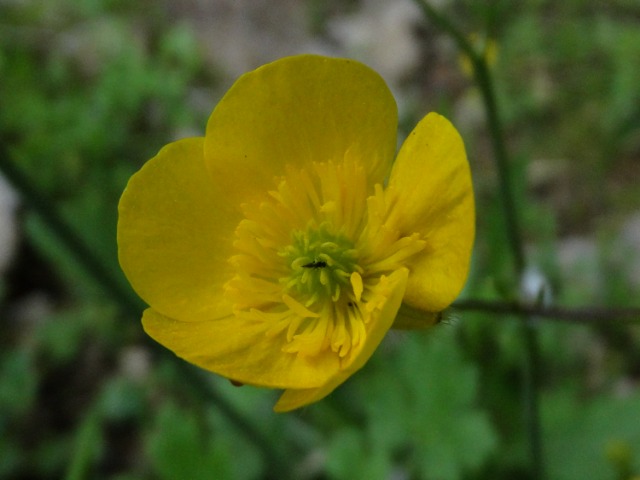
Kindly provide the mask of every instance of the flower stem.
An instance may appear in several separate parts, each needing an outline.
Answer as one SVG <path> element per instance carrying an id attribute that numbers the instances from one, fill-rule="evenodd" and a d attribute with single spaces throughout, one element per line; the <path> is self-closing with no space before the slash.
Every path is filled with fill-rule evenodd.
<path id="1" fill-rule="evenodd" d="M 640 307 L 613 308 L 593 306 L 573 307 L 526 305 L 516 302 L 493 301 L 476 299 L 463 299 L 453 303 L 452 309 L 462 311 L 478 311 L 501 315 L 516 315 L 533 316 L 538 318 L 564 322 L 596 324 L 600 322 L 605 323 L 615 322 L 622 323 L 640 323 Z"/>
<path id="2" fill-rule="evenodd" d="M 541 355 L 540 357 L 537 324 L 538 320 L 534 317 L 526 316 L 521 316 L 521 325 L 525 346 L 525 358 L 524 379 L 523 383 L 525 403 L 525 420 L 527 428 L 531 461 L 531 470 L 532 478 L 540 480 L 544 478 L 541 426 L 539 401 L 540 371 Z"/>
<path id="3" fill-rule="evenodd" d="M 503 136 L 503 131 L 498 113 L 493 83 L 487 63 L 483 57 L 477 55 L 471 60 L 474 66 L 475 78 L 481 90 L 485 105 L 489 129 L 497 168 L 502 204 L 505 217 L 508 238 L 511 248 L 517 275 L 521 276 L 525 268 L 525 258 L 520 226 L 512 188 L 510 166 Z"/>
<path id="4" fill-rule="evenodd" d="M 473 66 L 475 79 L 481 92 L 486 111 L 489 131 L 497 169 L 500 192 L 505 218 L 510 249 L 513 255 L 515 268 L 518 276 L 525 270 L 525 260 L 523 244 L 511 182 L 510 165 L 503 135 L 503 130 L 498 111 L 493 81 L 485 57 L 477 52 L 471 43 L 449 19 L 442 15 L 424 0 L 415 0 L 427 17 L 448 34 L 456 41 L 458 47 L 469 59 Z"/>
<path id="5" fill-rule="evenodd" d="M 516 278 L 522 278 L 526 264 L 522 236 L 511 181 L 510 165 L 497 105 L 494 84 L 485 56 L 477 52 L 463 33 L 448 18 L 441 14 L 424 0 L 414 0 L 428 18 L 455 40 L 459 48 L 469 59 L 473 66 L 475 80 L 480 90 L 485 107 L 489 132 L 495 159 L 502 205 L 505 218 L 508 240 L 513 259 Z M 538 371 L 540 363 L 536 323 L 528 315 L 520 315 L 522 322 L 522 333 L 525 346 L 524 391 L 525 411 L 531 461 L 531 471 L 533 479 L 543 479 L 543 468 L 542 447 L 539 408 L 539 375 Z"/>

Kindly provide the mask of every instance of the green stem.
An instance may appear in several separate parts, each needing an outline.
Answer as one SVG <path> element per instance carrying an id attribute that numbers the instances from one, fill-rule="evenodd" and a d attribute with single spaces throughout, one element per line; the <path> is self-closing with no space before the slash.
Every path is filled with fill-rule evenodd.
<path id="1" fill-rule="evenodd" d="M 473 66 L 475 79 L 480 89 L 485 106 L 489 132 L 497 168 L 499 187 L 506 222 L 508 239 L 514 259 L 516 272 L 520 277 L 525 267 L 525 260 L 523 244 L 511 183 L 510 165 L 503 135 L 503 130 L 499 116 L 493 83 L 489 68 L 483 55 L 478 54 L 470 42 L 454 24 L 423 0 L 415 0 L 426 16 L 455 40 L 459 49 L 468 57 Z"/>
<path id="2" fill-rule="evenodd" d="M 457 300 L 452 306 L 453 310 L 468 311 L 479 311 L 501 315 L 505 314 L 534 317 L 559 321 L 579 323 L 605 323 L 609 322 L 628 323 L 640 323 L 640 307 L 618 308 L 596 307 L 569 307 L 530 305 L 524 305 L 517 302 L 509 302 L 472 299 Z"/>
<path id="3" fill-rule="evenodd" d="M 510 166 L 503 136 L 503 130 L 498 112 L 494 88 L 488 65 L 483 57 L 477 55 L 471 60 L 474 66 L 475 78 L 482 93 L 486 109 L 488 123 L 497 169 L 500 188 L 501 200 L 505 217 L 508 238 L 513 256 L 516 271 L 519 278 L 523 273 L 525 268 L 525 255 L 517 211 L 512 188 Z"/>
<path id="4" fill-rule="evenodd" d="M 541 356 L 539 350 L 537 323 L 538 320 L 533 317 L 521 316 L 521 325 L 525 346 L 524 391 L 525 404 L 524 405 L 531 460 L 532 478 L 541 480 L 544 476 L 541 426 L 539 401 L 540 373 Z"/>
<path id="5" fill-rule="evenodd" d="M 415 0 L 426 16 L 455 40 L 459 48 L 470 60 L 473 66 L 475 79 L 480 90 L 486 110 L 488 127 L 490 135 L 498 177 L 500 194 L 505 218 L 508 240 L 513 259 L 517 279 L 521 279 L 526 267 L 523 243 L 516 206 L 512 189 L 510 165 L 497 105 L 493 80 L 484 55 L 478 53 L 459 28 L 428 4 L 426 0 Z M 521 315 L 526 358 L 524 377 L 524 390 L 526 421 L 529 442 L 533 479 L 543 479 L 543 466 L 539 408 L 539 376 L 538 371 L 540 360 L 536 325 L 525 315 Z"/>

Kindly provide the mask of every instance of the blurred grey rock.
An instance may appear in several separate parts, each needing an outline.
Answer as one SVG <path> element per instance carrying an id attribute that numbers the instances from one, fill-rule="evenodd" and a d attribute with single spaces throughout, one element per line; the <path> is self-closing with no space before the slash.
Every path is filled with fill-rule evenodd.
<path id="1" fill-rule="evenodd" d="M 387 82 L 395 90 L 402 80 L 416 69 L 420 60 L 420 45 L 415 32 L 418 25 L 423 21 L 423 17 L 417 5 L 410 0 L 398 0 L 391 2 L 384 0 L 363 0 L 361 9 L 351 15 L 338 17 L 329 22 L 329 32 L 341 45 L 344 55 L 358 59 L 376 70 Z"/>
<path id="2" fill-rule="evenodd" d="M 119 360 L 119 364 L 120 370 L 126 377 L 136 381 L 143 381 L 148 375 L 152 365 L 150 352 L 145 348 L 138 346 L 131 346 L 121 349 Z"/>
<path id="3" fill-rule="evenodd" d="M 620 254 L 620 259 L 624 264 L 625 272 L 628 276 L 628 281 L 635 287 L 640 288 L 640 212 L 637 212 L 626 220 L 621 229 L 616 250 Z"/>
<path id="4" fill-rule="evenodd" d="M 199 40 L 206 57 L 222 70 L 231 81 L 238 76 L 263 64 L 285 56 L 308 51 L 312 41 L 306 27 L 308 26 L 306 3 L 295 0 L 215 0 L 209 1 L 188 0 L 180 2 L 171 2 L 167 5 L 173 16 L 190 24 Z"/>
<path id="5" fill-rule="evenodd" d="M 557 247 L 557 257 L 560 270 L 561 282 L 566 297 L 575 297 L 580 301 L 585 298 L 593 297 L 598 294 L 602 282 L 598 260 L 598 249 L 595 241 L 592 237 L 572 236 L 560 240 Z"/>
<path id="6" fill-rule="evenodd" d="M 3 275 L 9 266 L 14 256 L 18 241 L 18 228 L 16 215 L 16 211 L 18 204 L 18 198 L 16 193 L 5 179 L 4 177 L 0 175 L 0 275 Z"/>

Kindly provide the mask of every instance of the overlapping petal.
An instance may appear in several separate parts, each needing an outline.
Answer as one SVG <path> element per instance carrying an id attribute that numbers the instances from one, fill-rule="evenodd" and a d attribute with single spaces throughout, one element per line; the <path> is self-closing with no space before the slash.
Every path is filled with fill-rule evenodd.
<path id="1" fill-rule="evenodd" d="M 164 316 L 151 309 L 146 309 L 142 321 L 147 334 L 182 358 L 196 365 L 242 383 L 275 388 L 312 388 L 324 385 L 337 375 L 340 369 L 340 362 L 336 355 L 326 354 L 310 357 L 297 356 L 282 351 L 284 337 L 268 337 L 265 332 L 269 326 L 263 323 L 249 322 L 233 316 L 228 316 L 209 321 L 195 322 L 184 322 Z"/>
<path id="2" fill-rule="evenodd" d="M 455 128 L 444 117 L 431 112 L 416 127 L 402 145 L 388 183 L 389 204 L 393 206 L 388 220 L 405 236 L 417 231 L 427 243 L 426 248 L 408 263 L 411 272 L 404 301 L 412 306 L 426 311 L 437 312 L 447 307 L 460 292 L 467 277 L 475 230 L 474 199 L 470 173 L 463 142 Z"/>
<path id="3" fill-rule="evenodd" d="M 288 389 L 282 395 L 274 408 L 275 411 L 289 411 L 319 400 L 323 398 L 329 394 L 366 363 L 380 343 L 393 323 L 405 292 L 409 271 L 403 268 L 396 271 L 382 281 L 385 285 L 379 285 L 379 289 L 385 291 L 377 292 L 386 297 L 386 301 L 380 310 L 374 312 L 373 317 L 366 326 L 367 335 L 365 344 L 360 346 L 360 351 L 354 355 L 350 364 L 343 367 L 330 381 L 319 388 L 305 389 Z"/>
<path id="4" fill-rule="evenodd" d="M 371 69 L 355 61 L 308 55 L 300 55 L 279 60 L 259 68 L 240 77 L 222 99 L 210 117 L 206 130 L 205 153 L 207 164 L 216 181 L 225 183 L 224 188 L 229 202 L 239 204 L 272 189 L 274 177 L 284 174 L 286 164 L 295 169 L 307 167 L 312 162 L 341 161 L 347 152 L 364 159 L 371 185 L 382 181 L 387 174 L 395 154 L 397 138 L 397 108 L 392 95 L 382 78 Z"/>
<path id="5" fill-rule="evenodd" d="M 204 140 L 200 138 L 182 140 L 168 145 L 142 167 L 130 180 L 119 202 L 118 238 L 119 258 L 121 266 L 131 284 L 142 299 L 162 314 L 185 321 L 196 321 L 228 315 L 232 308 L 224 301 L 222 285 L 232 276 L 227 260 L 232 252 L 232 234 L 240 219 L 237 213 L 227 202 L 218 187 L 221 182 L 213 182 L 204 164 L 203 150 Z"/>

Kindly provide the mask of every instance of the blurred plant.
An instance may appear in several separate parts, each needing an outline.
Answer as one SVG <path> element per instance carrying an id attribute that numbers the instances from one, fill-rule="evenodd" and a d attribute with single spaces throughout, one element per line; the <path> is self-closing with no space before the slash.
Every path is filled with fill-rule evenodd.
<path id="1" fill-rule="evenodd" d="M 498 42 L 500 54 L 490 72 L 494 99 L 512 144 L 525 153 L 511 157 L 507 177 L 520 235 L 544 250 L 526 249 L 521 264 L 539 267 L 554 288 L 552 305 L 524 304 L 518 294 L 517 255 L 507 254 L 506 227 L 503 200 L 494 196 L 491 181 L 478 174 L 479 239 L 474 271 L 466 296 L 433 335 L 409 339 L 393 334 L 371 363 L 325 401 L 294 415 L 276 417 L 269 413 L 273 398 L 268 392 L 239 390 L 204 376 L 143 343 L 136 319 L 141 308 L 124 286 L 115 261 L 115 203 L 129 175 L 162 144 L 205 122 L 207 113 L 192 103 L 189 90 L 211 84 L 216 77 L 204 67 L 192 31 L 165 17 L 159 2 L 35 0 L 0 4 L 0 168 L 20 192 L 24 206 L 24 250 L 0 288 L 0 477 L 44 478 L 109 476 L 115 478 L 177 478 L 176 465 L 200 476 L 191 465 L 201 462 L 222 478 L 335 478 L 436 475 L 440 478 L 534 478 L 522 409 L 520 385 L 528 342 L 521 332 L 523 315 L 537 318 L 541 445 L 548 478 L 631 478 L 640 471 L 637 424 L 638 331 L 625 324 L 639 321 L 633 287 L 606 256 L 613 245 L 609 236 L 599 239 L 606 249 L 585 256 L 585 269 L 566 272 L 557 262 L 556 234 L 584 233 L 603 220 L 595 206 L 626 213 L 640 201 L 633 171 L 639 144 L 638 79 L 640 34 L 632 19 L 639 15 L 634 1 L 618 0 L 597 6 L 581 2 L 442 2 L 435 14 L 461 21 L 460 38 L 471 32 Z M 532 190 L 540 198 L 540 188 L 560 189 L 569 200 L 533 203 L 525 174 L 542 164 L 548 182 Z M 482 143 L 465 138 L 482 170 Z M 39 289 L 26 303 L 23 276 Z M 601 183 L 615 174 L 616 189 Z M 597 301 L 601 307 L 567 307 Z M 465 322 L 451 327 L 459 314 Z"/>

